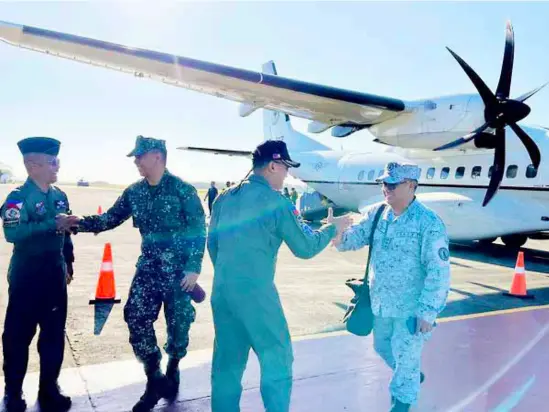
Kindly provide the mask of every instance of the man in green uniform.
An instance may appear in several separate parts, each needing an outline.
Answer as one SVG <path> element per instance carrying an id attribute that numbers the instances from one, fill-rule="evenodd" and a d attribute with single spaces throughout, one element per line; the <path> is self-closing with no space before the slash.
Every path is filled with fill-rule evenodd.
<path id="1" fill-rule="evenodd" d="M 5 388 L 4 403 L 8 412 L 26 411 L 26 404 L 22 392 L 22 385 L 27 370 L 29 346 L 36 332 L 36 326 L 40 326 L 38 349 L 40 356 L 40 376 L 38 400 L 43 411 L 65 411 L 71 408 L 71 399 L 61 394 L 57 382 L 64 356 L 64 336 L 67 313 L 67 285 L 72 280 L 74 255 L 70 235 L 67 231 L 75 221 L 69 214 L 69 204 L 66 194 L 52 184 L 56 182 L 59 165 L 57 157 L 61 143 L 53 138 L 33 137 L 22 140 L 18 143 L 28 175 L 25 184 L 12 191 L 0 208 L 5 239 L 14 245 L 8 273 L 9 295 L 3 334 L 3 349 Z"/>
<path id="2" fill-rule="evenodd" d="M 219 196 L 214 205 L 207 244 L 209 253 L 214 266 L 214 282 L 211 300 L 215 331 L 215 338 L 212 371 L 212 412 L 238 412 L 242 389 L 241 382 L 251 347 L 257 355 L 261 366 L 261 392 L 266 410 L 270 412 L 285 412 L 289 410 L 292 381 L 293 354 L 288 327 L 274 281 L 277 254 L 283 240 L 296 257 L 307 259 L 312 258 L 323 250 L 334 236 L 350 224 L 349 218 L 331 219 L 331 223 L 316 231 L 304 226 L 290 200 L 284 197 L 280 192 L 290 167 L 300 167 L 299 163 L 292 161 L 283 141 L 266 141 L 255 149 L 253 156 L 253 174 L 239 185 L 232 187 Z"/>
<path id="3" fill-rule="evenodd" d="M 135 156 L 135 163 L 143 179 L 128 187 L 109 210 L 101 215 L 83 217 L 77 230 L 96 233 L 113 229 L 132 216 L 134 227 L 138 228 L 142 237 L 141 254 L 136 265 L 137 269 L 124 310 L 124 318 L 128 325 L 131 345 L 137 358 L 144 364 L 147 381 L 145 393 L 133 408 L 134 412 L 151 410 L 162 396 L 174 400 L 179 388 L 179 360 L 186 355 L 189 342 L 189 329 L 195 318 L 195 310 L 191 303 L 191 293 L 200 274 L 206 239 L 205 214 L 195 188 L 169 172 L 166 168 L 166 148 L 165 141 L 137 136 L 135 149 L 127 156 Z M 167 327 L 167 342 L 164 348 L 170 357 L 165 377 L 160 370 L 161 352 L 157 345 L 153 324 L 157 319 L 163 303 Z"/>

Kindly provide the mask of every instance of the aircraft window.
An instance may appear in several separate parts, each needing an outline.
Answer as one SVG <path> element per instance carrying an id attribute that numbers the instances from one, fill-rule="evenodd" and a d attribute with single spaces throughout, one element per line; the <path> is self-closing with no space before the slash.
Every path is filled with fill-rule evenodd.
<path id="1" fill-rule="evenodd" d="M 429 168 L 427 172 L 426 177 L 428 179 L 433 179 L 433 178 L 435 174 L 435 168 L 431 167 L 433 168 Z"/>
<path id="2" fill-rule="evenodd" d="M 450 168 L 449 167 L 446 167 L 442 168 L 440 176 L 441 179 L 447 179 L 449 175 Z"/>
<path id="3" fill-rule="evenodd" d="M 473 166 L 471 177 L 474 179 L 479 178 L 481 176 L 481 172 L 482 168 L 481 166 L 475 166 L 474 168 Z"/>
<path id="4" fill-rule="evenodd" d="M 488 173 L 488 178 L 491 178 L 492 174 L 492 173 L 494 166 L 490 166 Z"/>
<path id="5" fill-rule="evenodd" d="M 437 107 L 436 103 L 432 101 L 428 100 L 424 102 L 424 105 L 425 111 L 435 110 Z"/>
<path id="6" fill-rule="evenodd" d="M 458 167 L 456 170 L 455 177 L 456 179 L 460 179 L 464 177 L 465 171 L 465 167 Z"/>
<path id="7" fill-rule="evenodd" d="M 358 175 L 358 180 L 360 181 L 364 179 L 364 177 L 365 171 L 360 171 Z"/>
<path id="8" fill-rule="evenodd" d="M 376 170 L 370 170 L 368 174 L 368 180 L 370 180 L 370 181 L 374 179 L 375 171 Z"/>
<path id="9" fill-rule="evenodd" d="M 515 165 L 510 165 L 507 169 L 506 177 L 509 178 L 515 178 L 517 175 L 518 167 Z"/>
<path id="10" fill-rule="evenodd" d="M 537 176 L 537 169 L 533 166 L 535 165 L 531 164 L 527 167 L 526 172 L 526 177 L 529 178 L 533 178 Z"/>
<path id="11" fill-rule="evenodd" d="M 378 174 L 378 177 L 381 177 L 384 172 L 384 170 L 380 170 Z"/>

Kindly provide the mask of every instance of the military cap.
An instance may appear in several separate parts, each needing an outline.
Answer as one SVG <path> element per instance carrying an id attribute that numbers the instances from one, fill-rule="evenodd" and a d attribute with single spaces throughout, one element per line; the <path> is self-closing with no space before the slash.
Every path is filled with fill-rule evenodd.
<path id="1" fill-rule="evenodd" d="M 253 153 L 253 164 L 256 165 L 272 161 L 281 162 L 289 167 L 300 168 L 300 163 L 293 161 L 290 157 L 285 142 L 278 140 L 267 140 L 257 146 L 257 147 Z"/>
<path id="2" fill-rule="evenodd" d="M 61 142 L 53 138 L 45 137 L 28 137 L 18 142 L 17 144 L 22 154 L 25 155 L 29 153 L 40 153 L 55 156 L 59 155 L 60 146 Z"/>
<path id="3" fill-rule="evenodd" d="M 413 164 L 402 163 L 394 162 L 389 162 L 385 167 L 384 174 L 375 180 L 378 182 L 383 182 L 391 184 L 400 183 L 406 180 L 414 180 L 418 181 L 420 176 L 420 170 L 418 166 Z"/>
<path id="4" fill-rule="evenodd" d="M 165 141 L 148 137 L 145 137 L 140 135 L 136 137 L 135 148 L 126 156 L 130 157 L 135 156 L 139 156 L 151 151 L 156 150 L 166 153 L 167 151 Z"/>

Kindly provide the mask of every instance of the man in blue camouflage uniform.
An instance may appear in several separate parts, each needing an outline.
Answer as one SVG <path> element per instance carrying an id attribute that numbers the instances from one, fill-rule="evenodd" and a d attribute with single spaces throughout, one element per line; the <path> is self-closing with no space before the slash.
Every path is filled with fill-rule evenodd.
<path id="1" fill-rule="evenodd" d="M 377 180 L 383 184 L 383 191 L 387 205 L 375 230 L 369 278 L 371 301 L 374 318 L 373 338 L 375 350 L 394 372 L 390 385 L 393 412 L 407 411 L 417 400 L 423 375 L 420 371 L 421 354 L 424 343 L 430 336 L 437 317 L 445 306 L 450 284 L 449 243 L 445 226 L 440 218 L 430 209 L 419 202 L 415 196 L 420 171 L 415 165 L 392 162 L 386 166 L 384 174 Z M 364 219 L 344 232 L 341 238 L 336 239 L 335 244 L 339 251 L 357 250 L 368 245 L 373 219 L 380 205 L 375 205 L 368 210 Z"/>
<path id="2" fill-rule="evenodd" d="M 191 303 L 190 294 L 200 274 L 206 239 L 205 214 L 195 188 L 169 172 L 166 168 L 166 148 L 165 141 L 137 136 L 135 149 L 127 156 L 135 156 L 135 163 L 140 173 L 144 178 L 127 188 L 112 207 L 102 215 L 84 217 L 79 223 L 78 230 L 97 233 L 115 228 L 132 216 L 134 227 L 138 228 L 142 237 L 141 255 L 137 263 L 137 270 L 130 289 L 128 301 L 124 309 L 124 318 L 128 325 L 131 345 L 137 358 L 144 364 L 147 381 L 146 391 L 134 408 L 133 412 L 150 411 L 162 397 L 174 400 L 179 388 L 179 360 L 186 355 L 189 342 L 189 329 L 195 318 L 195 310 Z M 170 357 L 165 377 L 160 370 L 161 352 L 157 345 L 153 324 L 157 319 L 163 303 L 167 327 L 167 342 L 164 348 Z"/>
<path id="3" fill-rule="evenodd" d="M 61 394 L 57 382 L 64 356 L 65 328 L 67 313 L 67 285 L 72 280 L 74 255 L 72 242 L 67 231 L 75 221 L 75 217 L 69 215 L 69 203 L 66 194 L 53 184 L 57 181 L 59 166 L 58 155 L 61 143 L 53 138 L 33 137 L 18 142 L 28 174 L 25 184 L 11 192 L 0 209 L 5 240 L 14 245 L 8 273 L 8 301 L 3 334 L 3 349 L 5 388 L 4 402 L 7 412 L 21 412 L 26 410 L 26 403 L 22 395 L 22 385 L 27 370 L 29 346 L 36 332 L 36 326 L 40 326 L 38 349 L 40 356 L 40 376 L 38 401 L 43 411 L 67 411 L 71 406 L 71 399 Z"/>
<path id="4" fill-rule="evenodd" d="M 281 141 L 267 141 L 257 147 L 253 155 L 253 174 L 241 183 L 228 189 L 220 195 L 214 204 L 207 245 L 214 268 L 214 282 L 211 300 L 215 331 L 215 337 L 212 370 L 212 412 L 236 412 L 240 410 L 239 404 L 242 390 L 241 381 L 247 363 L 249 351 L 252 347 L 259 359 L 261 367 L 261 393 L 266 410 L 270 412 L 288 412 L 290 403 L 293 356 L 289 330 L 274 280 L 277 256 L 281 243 L 285 242 L 296 257 L 310 259 L 322 251 L 336 234 L 350 224 L 349 218 L 332 219 L 331 223 L 315 231 L 301 222 L 294 205 L 280 193 L 289 168 L 301 166 L 290 158 L 285 143 Z"/>

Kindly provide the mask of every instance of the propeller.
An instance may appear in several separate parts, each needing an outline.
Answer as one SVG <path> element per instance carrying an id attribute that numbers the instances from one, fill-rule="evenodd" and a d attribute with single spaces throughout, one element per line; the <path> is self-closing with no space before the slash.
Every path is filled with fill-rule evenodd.
<path id="1" fill-rule="evenodd" d="M 484 124 L 469 134 L 435 149 L 435 151 L 457 147 L 481 136 L 489 128 L 495 130 L 495 149 L 492 173 L 488 189 L 483 202 L 483 206 L 487 205 L 497 191 L 503 178 L 505 167 L 505 129 L 508 125 L 517 135 L 527 150 L 533 165 L 537 170 L 542 156 L 537 146 L 527 133 L 517 125 L 517 122 L 525 118 L 530 112 L 530 107 L 524 102 L 544 87 L 547 83 L 515 99 L 509 98 L 512 77 L 514 56 L 514 33 L 511 23 L 507 21 L 504 55 L 500 76 L 495 95 L 473 69 L 459 56 L 449 48 L 447 49 L 457 61 L 474 85 L 482 99 L 485 106 L 484 116 L 486 120 Z"/>

